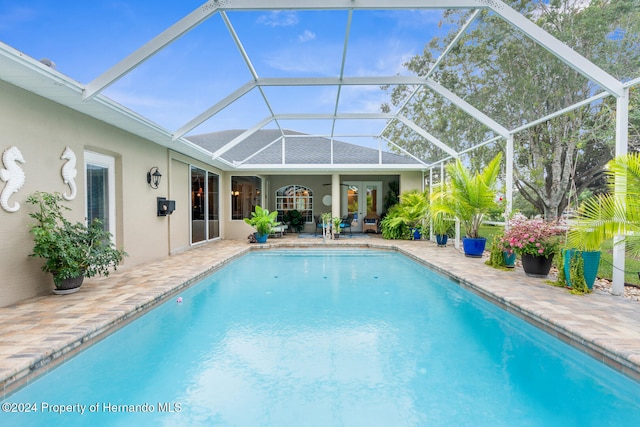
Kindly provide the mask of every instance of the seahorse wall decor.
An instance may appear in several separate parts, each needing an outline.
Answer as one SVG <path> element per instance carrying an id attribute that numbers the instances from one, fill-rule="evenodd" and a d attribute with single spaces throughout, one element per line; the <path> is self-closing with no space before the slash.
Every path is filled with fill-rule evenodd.
<path id="1" fill-rule="evenodd" d="M 74 152 L 68 147 L 66 147 L 63 152 L 61 156 L 61 160 L 67 160 L 62 167 L 61 172 L 62 177 L 65 184 L 69 186 L 71 194 L 67 195 L 66 192 L 63 195 L 64 199 L 69 201 L 75 199 L 77 193 L 77 189 L 75 179 L 77 175 L 76 164 L 76 156 Z"/>
<path id="2" fill-rule="evenodd" d="M 11 206 L 9 206 L 9 199 L 12 194 L 20 190 L 24 184 L 25 180 L 25 176 L 24 172 L 18 163 L 25 163 L 23 156 L 19 149 L 15 146 L 12 146 L 4 151 L 2 158 L 4 168 L 0 170 L 0 179 L 6 183 L 0 195 L 0 205 L 6 212 L 15 212 L 19 210 L 20 205 L 17 201 Z"/>

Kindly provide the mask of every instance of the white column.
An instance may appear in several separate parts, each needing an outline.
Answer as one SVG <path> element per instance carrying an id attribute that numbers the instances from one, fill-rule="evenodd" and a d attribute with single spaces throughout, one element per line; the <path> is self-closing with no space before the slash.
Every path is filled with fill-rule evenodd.
<path id="1" fill-rule="evenodd" d="M 513 181 L 514 159 L 514 137 L 511 133 L 507 139 L 506 150 L 506 156 L 505 163 L 506 161 L 505 182 L 505 196 L 506 200 L 505 217 L 505 221 L 511 213 L 513 206 Z"/>
<path id="2" fill-rule="evenodd" d="M 341 211 L 341 207 L 340 180 L 340 174 L 334 173 L 332 176 L 332 183 L 331 188 L 332 192 L 331 197 L 332 195 L 332 205 L 331 207 L 332 217 L 337 217 L 341 216 L 340 211 Z"/>
<path id="3" fill-rule="evenodd" d="M 431 200 L 431 196 L 433 192 L 433 167 L 429 168 L 429 196 L 430 200 L 429 201 Z M 433 222 L 431 218 L 430 220 L 430 225 L 429 223 L 430 233 L 430 238 L 429 236 L 430 241 L 435 241 L 435 236 L 433 230 Z M 423 181 L 424 183 L 424 178 Z"/>
<path id="4" fill-rule="evenodd" d="M 629 97 L 629 89 L 625 87 L 623 96 L 617 98 L 616 115 L 616 156 L 622 156 L 627 154 L 628 140 L 628 119 Z M 624 295 L 624 290 L 625 251 L 624 243 L 616 244 L 622 240 L 624 236 L 618 235 L 614 237 L 613 254 L 613 276 L 612 293 L 615 295 Z M 616 177 L 615 186 L 615 193 L 622 203 L 625 204 L 626 192 L 626 181 L 625 177 Z"/>

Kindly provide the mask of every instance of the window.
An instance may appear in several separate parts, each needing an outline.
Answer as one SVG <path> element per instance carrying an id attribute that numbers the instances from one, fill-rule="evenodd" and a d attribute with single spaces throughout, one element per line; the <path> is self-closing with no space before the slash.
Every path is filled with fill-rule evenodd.
<path id="1" fill-rule="evenodd" d="M 304 186 L 292 185 L 282 187 L 276 191 L 276 209 L 279 213 L 279 215 L 283 215 L 287 212 L 294 209 L 300 212 L 305 222 L 313 222 L 313 195 L 312 190 Z"/>
<path id="2" fill-rule="evenodd" d="M 232 220 L 241 220 L 244 218 L 249 218 L 257 205 L 261 205 L 261 191 L 262 181 L 260 178 L 253 176 L 232 176 L 231 184 L 231 194 Z"/>
<path id="3" fill-rule="evenodd" d="M 89 224 L 95 219 L 98 219 L 102 222 L 104 229 L 111 233 L 115 242 L 116 227 L 115 220 L 115 160 L 113 157 L 92 152 L 84 152 L 85 162 L 86 202 L 86 216 Z"/>
<path id="4" fill-rule="evenodd" d="M 191 166 L 191 196 L 192 216 L 191 225 L 192 243 L 220 237 L 219 214 L 219 176 L 210 172 Z"/>

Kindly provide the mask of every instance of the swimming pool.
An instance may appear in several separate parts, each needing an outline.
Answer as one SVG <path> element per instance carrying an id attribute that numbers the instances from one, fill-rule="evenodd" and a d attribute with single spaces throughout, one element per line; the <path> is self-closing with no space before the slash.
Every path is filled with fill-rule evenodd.
<path id="1" fill-rule="evenodd" d="M 308 250 L 252 252 L 181 294 L 181 304 L 173 298 L 6 399 L 4 403 L 38 412 L 0 414 L 1 425 L 173 425 L 308 426 L 527 425 L 635 425 L 640 418 L 639 385 L 401 255 L 391 252 L 333 250 L 327 251 Z"/>

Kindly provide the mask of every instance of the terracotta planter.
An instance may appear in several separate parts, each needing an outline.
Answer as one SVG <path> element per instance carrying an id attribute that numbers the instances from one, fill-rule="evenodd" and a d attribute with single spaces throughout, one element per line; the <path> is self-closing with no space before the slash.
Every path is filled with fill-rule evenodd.
<path id="1" fill-rule="evenodd" d="M 551 268 L 553 259 L 553 255 L 548 257 L 532 255 L 528 254 L 524 254 L 521 256 L 523 269 L 527 276 L 534 277 L 546 278 L 548 275 Z"/>

